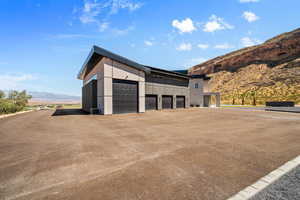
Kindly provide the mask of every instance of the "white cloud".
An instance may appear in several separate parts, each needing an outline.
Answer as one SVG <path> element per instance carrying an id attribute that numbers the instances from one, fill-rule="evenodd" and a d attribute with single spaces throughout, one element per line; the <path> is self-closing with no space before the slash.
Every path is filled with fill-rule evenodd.
<path id="1" fill-rule="evenodd" d="M 104 8 L 102 4 L 94 2 L 86 1 L 82 10 L 82 14 L 79 18 L 82 23 L 84 24 L 91 23 L 95 23 L 99 22 L 96 18 L 100 13 L 103 8 Z"/>
<path id="2" fill-rule="evenodd" d="M 180 31 L 181 34 L 186 33 L 191 33 L 196 30 L 196 26 L 195 28 L 193 21 L 189 18 L 185 18 L 187 19 L 181 21 L 181 22 L 178 20 L 177 19 L 172 21 L 172 26 L 176 28 Z"/>
<path id="3" fill-rule="evenodd" d="M 102 32 L 106 30 L 109 26 L 109 23 L 107 22 L 102 22 L 104 23 L 100 23 L 99 26 L 99 31 Z"/>
<path id="4" fill-rule="evenodd" d="M 197 47 L 201 49 L 205 49 L 209 48 L 209 45 L 207 44 L 198 44 Z"/>
<path id="5" fill-rule="evenodd" d="M 254 39 L 249 37 L 245 37 L 241 39 L 241 42 L 244 47 L 248 47 L 256 45 L 261 43 L 261 41 L 257 39 Z"/>
<path id="6" fill-rule="evenodd" d="M 212 15 L 209 19 L 209 20 L 204 26 L 204 27 L 203 31 L 208 32 L 214 32 L 219 30 L 232 29 L 235 27 L 231 25 L 224 21 L 224 19 L 216 16 L 217 15 Z"/>
<path id="7" fill-rule="evenodd" d="M 188 51 L 192 50 L 192 45 L 189 43 L 183 43 L 179 45 L 176 49 L 176 50 L 181 51 Z"/>
<path id="8" fill-rule="evenodd" d="M 200 64 L 208 60 L 206 58 L 198 57 L 200 58 L 195 58 L 188 60 L 187 61 L 184 65 L 184 67 L 189 68 L 196 65 Z"/>
<path id="9" fill-rule="evenodd" d="M 124 29 L 114 29 L 112 30 L 113 34 L 114 34 L 118 36 L 126 35 L 127 34 L 131 31 L 135 29 L 135 26 L 133 25 L 130 26 Z"/>
<path id="10" fill-rule="evenodd" d="M 225 43 L 223 44 L 214 45 L 216 46 L 213 48 L 220 49 L 230 49 L 234 48 L 234 46 L 227 43 Z"/>
<path id="11" fill-rule="evenodd" d="M 145 43 L 144 41 L 145 45 L 149 46 L 153 46 L 153 42 L 149 41 L 145 41 Z"/>
<path id="12" fill-rule="evenodd" d="M 108 28 L 109 24 L 110 23 L 103 21 L 105 20 L 102 20 L 107 18 L 111 15 L 117 14 L 121 9 L 126 9 L 131 12 L 132 12 L 142 7 L 142 3 L 134 3 L 130 0 L 109 0 L 98 2 L 100 1 L 85 0 L 83 8 L 80 9 L 81 13 L 80 12 L 79 20 L 84 24 L 89 24 L 93 23 L 97 25 L 100 32 L 102 32 Z M 76 11 L 77 13 L 77 8 Z M 74 9 L 73 12 L 74 14 Z"/>
<path id="13" fill-rule="evenodd" d="M 121 9 L 127 9 L 132 12 L 133 11 L 134 11 L 142 7 L 143 4 L 139 2 L 138 3 L 134 3 L 129 0 L 112 0 L 107 2 L 109 3 L 107 4 L 111 4 L 111 9 L 110 14 L 114 14 L 119 13 L 117 12 Z"/>
<path id="14" fill-rule="evenodd" d="M 249 11 L 245 11 L 243 14 L 244 19 L 245 19 L 250 23 L 256 21 L 260 19 L 255 13 Z"/>
<path id="15" fill-rule="evenodd" d="M 36 80 L 37 78 L 37 77 L 31 74 L 1 74 L 0 77 L 0 89 L 6 90 L 15 89 L 25 89 L 23 84 L 24 82 L 32 80 Z"/>
<path id="16" fill-rule="evenodd" d="M 240 3 L 250 3 L 259 2 L 261 0 L 239 0 Z"/>

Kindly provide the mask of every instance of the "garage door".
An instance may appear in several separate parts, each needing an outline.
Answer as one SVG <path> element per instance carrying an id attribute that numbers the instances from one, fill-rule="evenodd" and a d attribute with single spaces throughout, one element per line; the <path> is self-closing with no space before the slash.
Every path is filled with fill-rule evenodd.
<path id="1" fill-rule="evenodd" d="M 146 104 L 145 107 L 146 105 L 146 110 L 156 110 L 157 108 L 157 95 L 146 95 L 145 104 Z"/>
<path id="2" fill-rule="evenodd" d="M 171 96 L 162 96 L 162 109 L 172 109 L 173 107 L 173 97 Z"/>
<path id="3" fill-rule="evenodd" d="M 82 89 L 82 109 L 87 112 L 90 112 L 92 108 L 97 108 L 97 80 L 93 80 L 83 86 Z"/>
<path id="4" fill-rule="evenodd" d="M 133 113 L 138 112 L 138 83 L 134 81 L 122 80 L 113 79 L 113 98 L 112 96 L 113 101 L 113 112 L 114 114 L 123 113 Z"/>
<path id="5" fill-rule="evenodd" d="M 204 107 L 209 107 L 210 105 L 210 96 L 209 95 L 205 95 L 204 98 L 204 104 L 203 102 L 204 106 L 203 104 Z"/>
<path id="6" fill-rule="evenodd" d="M 185 108 L 185 96 L 176 96 L 176 108 Z"/>

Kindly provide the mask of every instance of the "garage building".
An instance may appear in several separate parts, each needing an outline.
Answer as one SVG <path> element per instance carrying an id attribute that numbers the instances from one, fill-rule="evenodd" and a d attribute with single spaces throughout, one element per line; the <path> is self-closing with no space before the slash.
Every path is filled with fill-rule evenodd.
<path id="1" fill-rule="evenodd" d="M 208 94 L 205 90 L 205 84 L 209 79 L 205 76 L 189 76 L 185 74 L 142 65 L 94 45 L 89 55 L 79 73 L 78 78 L 83 81 L 82 94 L 82 106 L 83 110 L 92 113 L 108 114 L 129 113 L 141 113 L 147 110 L 173 109 L 178 108 L 188 108 L 193 103 L 197 106 L 204 106 L 204 100 L 205 96 L 215 95 L 219 98 L 220 94 Z"/>

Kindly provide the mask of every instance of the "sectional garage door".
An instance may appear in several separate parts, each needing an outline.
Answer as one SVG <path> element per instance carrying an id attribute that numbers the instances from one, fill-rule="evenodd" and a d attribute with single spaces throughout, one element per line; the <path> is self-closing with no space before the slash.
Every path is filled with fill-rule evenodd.
<path id="1" fill-rule="evenodd" d="M 157 99 L 157 95 L 146 95 L 145 102 L 146 111 L 147 110 L 156 110 L 157 108 L 157 101 L 158 103 Z"/>
<path id="2" fill-rule="evenodd" d="M 83 86 L 82 89 L 82 109 L 87 112 L 90 112 L 92 108 L 97 108 L 97 80 L 93 80 Z"/>
<path id="3" fill-rule="evenodd" d="M 171 96 L 162 96 L 162 109 L 172 109 L 173 107 L 173 97 Z"/>
<path id="4" fill-rule="evenodd" d="M 138 112 L 138 82 L 125 80 L 120 80 L 114 79 L 113 82 L 113 98 L 112 96 L 113 102 L 113 112 L 114 114 L 123 113 L 134 113 Z"/>
<path id="5" fill-rule="evenodd" d="M 185 96 L 176 96 L 176 108 L 185 108 Z"/>

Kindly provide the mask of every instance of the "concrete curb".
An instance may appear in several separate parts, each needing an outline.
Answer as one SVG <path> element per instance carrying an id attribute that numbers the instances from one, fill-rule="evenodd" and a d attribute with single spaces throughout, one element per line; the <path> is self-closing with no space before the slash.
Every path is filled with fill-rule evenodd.
<path id="1" fill-rule="evenodd" d="M 264 189 L 266 188 L 282 177 L 284 175 L 296 168 L 296 167 L 300 165 L 300 155 L 294 159 L 290 161 L 289 161 L 280 167 L 270 173 L 257 181 L 257 182 L 247 187 L 233 196 L 226 200 L 247 200 L 253 197 Z"/>
<path id="2" fill-rule="evenodd" d="M 0 115 L 0 119 L 9 117 L 21 114 L 23 114 L 28 113 L 36 110 L 31 110 L 27 111 L 23 111 L 15 113 L 3 115 Z"/>

